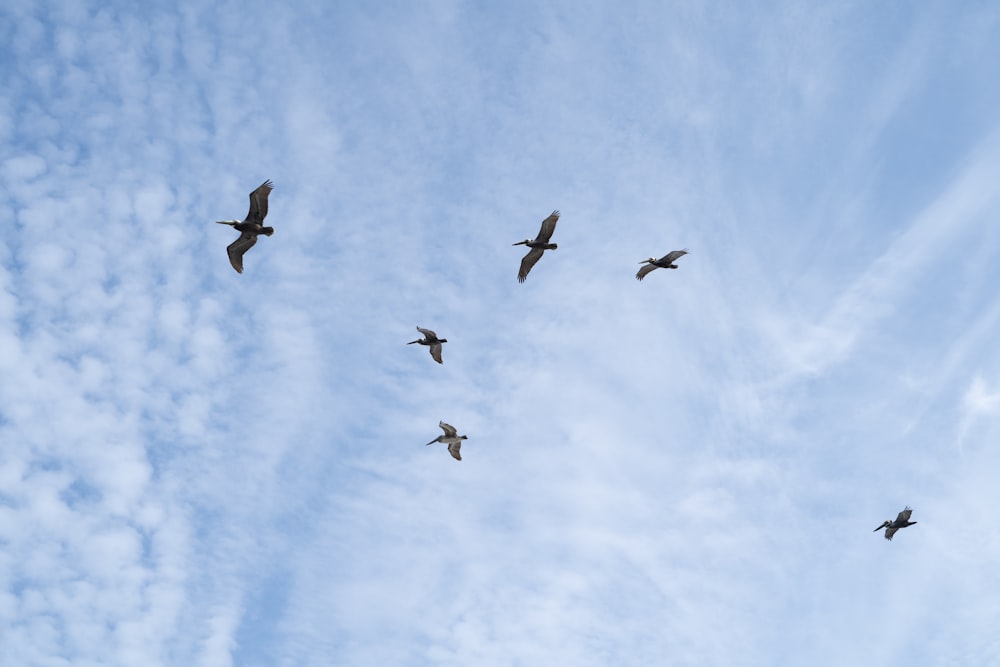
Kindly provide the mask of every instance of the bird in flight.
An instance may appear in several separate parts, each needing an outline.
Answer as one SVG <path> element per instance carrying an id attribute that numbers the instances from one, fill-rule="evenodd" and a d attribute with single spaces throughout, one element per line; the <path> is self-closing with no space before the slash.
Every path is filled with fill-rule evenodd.
<path id="1" fill-rule="evenodd" d="M 274 232 L 273 227 L 263 226 L 263 221 L 268 211 L 268 197 L 273 188 L 271 181 L 267 180 L 250 193 L 250 207 L 246 218 L 241 222 L 237 220 L 229 220 L 217 221 L 218 223 L 233 226 L 236 230 L 241 232 L 241 236 L 226 248 L 232 267 L 239 273 L 243 272 L 243 254 L 255 245 L 258 235 L 263 234 L 270 237 Z"/>
<path id="2" fill-rule="evenodd" d="M 427 329 L 423 329 L 418 326 L 417 329 L 425 338 L 412 341 L 406 344 L 412 344 L 416 343 L 429 347 L 430 356 L 438 363 L 443 365 L 442 356 L 442 343 L 448 342 L 447 339 L 439 339 L 434 331 Z"/>
<path id="3" fill-rule="evenodd" d="M 915 521 L 909 521 L 910 517 L 912 513 L 912 509 L 907 506 L 899 513 L 894 521 L 887 520 L 873 531 L 874 532 L 886 528 L 884 538 L 891 541 L 895 533 L 900 529 L 918 523 Z"/>
<path id="4" fill-rule="evenodd" d="M 689 253 L 688 249 L 682 250 L 675 250 L 658 259 L 651 257 L 639 263 L 645 265 L 636 273 L 636 279 L 640 281 L 649 273 L 658 268 L 678 269 L 677 265 L 673 263 L 681 257 Z"/>
<path id="5" fill-rule="evenodd" d="M 425 444 L 428 446 L 435 443 L 443 443 L 447 444 L 449 452 L 453 458 L 460 461 L 462 460 L 460 452 L 461 445 L 461 441 L 467 439 L 466 435 L 459 436 L 455 427 L 440 420 L 439 427 L 444 431 L 444 435 L 439 436 L 430 442 Z"/>
<path id="6" fill-rule="evenodd" d="M 553 250 L 557 248 L 557 244 L 549 242 L 560 216 L 560 212 L 556 210 L 542 222 L 539 233 L 534 240 L 528 239 L 511 245 L 527 245 L 531 250 L 522 260 L 518 275 L 519 282 L 523 283 L 532 268 L 542 256 L 545 250 Z"/>

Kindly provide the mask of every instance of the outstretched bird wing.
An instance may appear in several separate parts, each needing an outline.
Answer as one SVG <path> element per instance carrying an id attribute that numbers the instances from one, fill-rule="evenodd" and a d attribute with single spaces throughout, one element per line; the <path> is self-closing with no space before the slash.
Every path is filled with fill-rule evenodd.
<path id="1" fill-rule="evenodd" d="M 548 243 L 553 233 L 560 215 L 559 211 L 556 210 L 542 222 L 539 233 L 534 242 Z"/>
<path id="2" fill-rule="evenodd" d="M 239 238 L 227 247 L 227 251 L 232 267 L 239 273 L 243 273 L 243 257 L 244 253 L 255 245 L 257 236 L 249 232 L 243 232 Z"/>
<path id="3" fill-rule="evenodd" d="M 246 222 L 251 222 L 262 223 L 268 212 L 268 196 L 273 189 L 273 185 L 271 181 L 267 180 L 252 192 L 250 194 L 250 207 Z"/>
<path id="4" fill-rule="evenodd" d="M 457 432 L 456 428 L 449 424 L 440 421 L 439 426 L 444 432 L 446 436 L 453 437 L 457 437 Z"/>
<path id="5" fill-rule="evenodd" d="M 658 262 L 663 263 L 668 265 L 674 262 L 674 261 L 687 254 L 689 254 L 689 250 L 674 250 L 658 260 Z"/>
<path id="6" fill-rule="evenodd" d="M 518 276 L 519 282 L 523 283 L 531 269 L 538 261 L 542 257 L 544 250 L 540 248 L 533 248 L 526 254 L 522 260 Z"/>
<path id="7" fill-rule="evenodd" d="M 894 534 L 898 531 L 898 527 L 889 525 L 886 529 L 885 534 L 885 538 L 891 541 Z"/>
<path id="8" fill-rule="evenodd" d="M 649 273 L 658 268 L 657 266 L 651 263 L 648 263 L 639 270 L 636 275 L 636 279 L 640 281 Z"/>
<path id="9" fill-rule="evenodd" d="M 912 513 L 912 509 L 907 506 L 904 510 L 899 513 L 896 520 L 897 523 L 904 523 L 908 522 Z"/>
<path id="10" fill-rule="evenodd" d="M 425 338 L 432 339 L 436 339 L 437 337 L 435 332 L 431 330 L 418 327 L 416 327 L 419 332 L 425 336 Z"/>
<path id="11" fill-rule="evenodd" d="M 448 446 L 448 450 L 452 457 L 460 461 L 462 460 L 460 452 L 461 445 L 461 441 L 457 441 L 449 444 Z"/>
<path id="12" fill-rule="evenodd" d="M 443 364 L 442 357 L 442 347 L 441 343 L 436 343 L 431 345 L 429 349 L 430 354 L 435 361 L 440 364 Z"/>

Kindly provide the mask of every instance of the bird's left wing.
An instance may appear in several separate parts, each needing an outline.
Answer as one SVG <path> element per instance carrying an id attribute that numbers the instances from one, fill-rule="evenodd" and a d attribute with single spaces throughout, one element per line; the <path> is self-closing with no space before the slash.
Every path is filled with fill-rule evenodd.
<path id="1" fill-rule="evenodd" d="M 440 364 L 443 364 L 442 357 L 442 343 L 435 343 L 429 347 L 430 354 L 435 361 Z"/>
<path id="2" fill-rule="evenodd" d="M 671 264 L 678 259 L 687 254 L 689 254 L 689 250 L 683 249 L 685 250 L 676 250 L 672 251 L 662 258 L 659 261 L 665 264 Z"/>
<path id="3" fill-rule="evenodd" d="M 253 222 L 262 223 L 268 212 L 268 197 L 271 191 L 274 189 L 271 181 L 267 180 L 257 188 L 250 194 L 250 207 L 248 215 L 248 221 Z"/>
<path id="4" fill-rule="evenodd" d="M 448 445 L 448 450 L 452 457 L 460 461 L 462 460 L 460 452 L 461 444 L 460 440 L 457 442 L 453 442 Z"/>
<path id="5" fill-rule="evenodd" d="M 544 250 L 540 248 L 533 248 L 526 254 L 522 260 L 518 275 L 519 282 L 523 283 L 531 269 L 538 261 L 542 257 Z"/>
<path id="6" fill-rule="evenodd" d="M 898 528 L 893 526 L 886 527 L 885 535 L 885 539 L 892 541 L 893 535 L 897 532 Z"/>
<path id="7" fill-rule="evenodd" d="M 227 247 L 227 251 L 232 267 L 239 273 L 243 273 L 243 257 L 244 253 L 255 245 L 256 241 L 256 236 L 249 232 L 243 232 L 241 236 Z"/>
<path id="8" fill-rule="evenodd" d="M 548 243 L 553 233 L 560 215 L 560 211 L 556 210 L 542 222 L 540 230 L 538 235 L 535 241 Z"/>

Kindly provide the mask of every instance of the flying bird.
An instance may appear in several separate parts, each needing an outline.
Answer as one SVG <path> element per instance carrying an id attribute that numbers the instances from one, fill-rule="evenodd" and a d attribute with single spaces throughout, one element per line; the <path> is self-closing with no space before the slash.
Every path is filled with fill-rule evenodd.
<path id="1" fill-rule="evenodd" d="M 678 269 L 677 265 L 673 263 L 681 257 L 689 253 L 688 249 L 676 250 L 669 253 L 659 259 L 649 258 L 639 263 L 642 264 L 647 264 L 639 270 L 636 275 L 636 279 L 640 281 L 649 273 L 658 268 Z"/>
<path id="2" fill-rule="evenodd" d="M 885 527 L 885 538 L 891 541 L 895 533 L 900 529 L 918 523 L 915 521 L 908 521 L 912 513 L 912 509 L 907 506 L 904 510 L 899 513 L 894 521 L 887 520 L 873 531 L 874 533 Z"/>
<path id="3" fill-rule="evenodd" d="M 466 435 L 458 436 L 456 428 L 440 420 L 439 427 L 444 431 L 444 435 L 439 436 L 427 444 L 427 446 L 436 443 L 443 443 L 447 444 L 449 452 L 454 459 L 461 461 L 461 454 L 460 456 L 461 441 L 467 439 Z"/>
<path id="4" fill-rule="evenodd" d="M 258 235 L 262 234 L 270 236 L 274 233 L 273 227 L 263 226 L 263 221 L 268 211 L 268 197 L 273 188 L 272 182 L 268 179 L 250 194 L 250 207 L 246 218 L 241 222 L 237 220 L 230 220 L 216 221 L 220 224 L 230 225 L 241 232 L 241 236 L 226 248 L 232 267 L 239 273 L 243 272 L 243 254 L 255 245 Z"/>
<path id="5" fill-rule="evenodd" d="M 447 339 L 439 339 L 434 331 L 427 329 L 423 329 L 418 326 L 417 329 L 425 338 L 412 341 L 406 344 L 412 344 L 416 343 L 429 347 L 430 356 L 438 363 L 443 365 L 442 356 L 442 343 L 448 342 Z"/>
<path id="6" fill-rule="evenodd" d="M 549 242 L 553 233 L 560 215 L 560 211 L 556 210 L 542 222 L 539 233 L 534 240 L 527 239 L 511 245 L 527 245 L 531 250 L 522 260 L 518 275 L 519 282 L 523 283 L 532 268 L 542 256 L 545 250 L 553 250 L 557 248 L 557 244 Z"/>

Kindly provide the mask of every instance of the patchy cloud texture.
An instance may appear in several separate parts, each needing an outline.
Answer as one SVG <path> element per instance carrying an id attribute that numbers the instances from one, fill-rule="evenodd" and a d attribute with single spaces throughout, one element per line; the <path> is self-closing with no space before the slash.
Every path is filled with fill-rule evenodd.
<path id="1" fill-rule="evenodd" d="M 1000 662 L 1000 529 L 993 519 L 1000 465 L 1000 270 L 999 10 L 988 3 L 712 3 L 327 3 L 122 3 L 41 1 L 1 9 L 0 183 L 0 664 L 57 665 L 974 665 Z M 268 177 L 275 182 L 268 221 L 277 231 L 247 254 L 242 277 L 225 259 L 234 232 L 212 221 L 244 216 L 249 192 Z M 563 213 L 549 252 L 522 286 L 515 281 L 525 239 L 554 207 Z M 427 442 L 443 418 L 469 435 L 461 464 Z M 919 523 L 889 544 L 871 529 L 909 503 Z M 633 280 L 640 259 L 688 246 L 679 268 Z M 448 338 L 443 367 L 412 345 L 417 324 Z"/>

